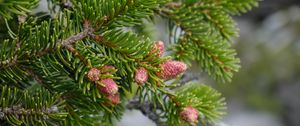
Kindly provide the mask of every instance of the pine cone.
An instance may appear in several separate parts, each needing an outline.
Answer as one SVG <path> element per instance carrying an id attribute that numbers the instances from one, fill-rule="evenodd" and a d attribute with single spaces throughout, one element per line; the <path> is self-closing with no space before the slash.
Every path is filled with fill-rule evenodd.
<path id="1" fill-rule="evenodd" d="M 188 106 L 184 108 L 180 113 L 180 118 L 186 122 L 193 126 L 196 126 L 198 122 L 198 118 L 199 114 L 197 109 L 196 109 L 191 106 Z"/>
<path id="2" fill-rule="evenodd" d="M 118 105 L 120 102 L 120 97 L 119 93 L 112 95 L 108 95 L 107 98 L 110 102 L 112 105 Z"/>
<path id="3" fill-rule="evenodd" d="M 88 72 L 87 77 L 89 80 L 95 82 L 93 81 L 97 81 L 101 78 L 99 77 L 100 75 L 100 70 L 99 70 L 96 68 L 91 68 Z"/>
<path id="4" fill-rule="evenodd" d="M 152 50 L 149 54 L 150 55 L 154 54 L 157 50 L 158 52 L 158 57 L 161 57 L 163 55 L 164 51 L 164 43 L 161 41 L 157 41 L 157 43 L 156 41 Z"/>
<path id="5" fill-rule="evenodd" d="M 135 81 L 136 81 L 138 85 L 144 85 L 145 83 L 148 79 L 148 71 L 144 68 L 140 68 L 136 70 L 135 75 Z"/>
<path id="6" fill-rule="evenodd" d="M 107 95 L 113 95 L 117 93 L 118 93 L 118 86 L 113 79 L 109 78 L 107 79 L 101 80 L 100 83 L 102 84 L 99 88 L 99 90 L 103 93 Z"/>
<path id="7" fill-rule="evenodd" d="M 175 78 L 180 74 L 184 72 L 187 68 L 187 65 L 185 63 L 178 61 L 168 60 L 166 61 L 162 64 L 160 66 L 161 70 L 158 74 L 158 76 L 159 76 L 163 79 L 167 80 Z"/>

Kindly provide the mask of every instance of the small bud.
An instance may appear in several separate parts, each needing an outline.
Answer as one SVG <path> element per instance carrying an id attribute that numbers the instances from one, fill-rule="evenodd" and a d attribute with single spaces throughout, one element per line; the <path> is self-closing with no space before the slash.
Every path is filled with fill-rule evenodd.
<path id="1" fill-rule="evenodd" d="M 117 93 L 118 91 L 118 86 L 113 79 L 110 78 L 102 80 L 99 82 L 104 85 L 101 85 L 99 89 L 100 89 L 101 92 L 107 95 L 113 95 Z"/>
<path id="2" fill-rule="evenodd" d="M 198 118 L 199 114 L 197 109 L 196 109 L 191 106 L 188 106 L 184 108 L 180 113 L 180 118 L 186 122 L 193 126 L 196 126 L 198 122 Z"/>
<path id="3" fill-rule="evenodd" d="M 135 81 L 136 81 L 138 85 L 144 85 L 145 83 L 148 79 L 148 73 L 146 69 L 144 68 L 140 68 L 136 70 L 135 75 Z"/>
<path id="4" fill-rule="evenodd" d="M 155 42 L 155 43 L 152 50 L 149 54 L 150 55 L 156 52 L 157 50 L 158 52 L 158 56 L 161 57 L 163 55 L 164 51 L 164 43 L 162 41 L 159 41 Z"/>
<path id="5" fill-rule="evenodd" d="M 161 41 L 157 41 L 155 44 L 155 48 L 159 49 L 159 56 L 161 57 L 163 55 L 164 51 L 164 43 Z"/>
<path id="6" fill-rule="evenodd" d="M 97 68 L 93 68 L 89 70 L 87 76 L 87 78 L 91 81 L 97 81 L 101 78 L 99 77 L 100 75 L 100 70 L 96 69 Z"/>
<path id="7" fill-rule="evenodd" d="M 120 97 L 119 93 L 112 95 L 108 95 L 107 98 L 110 102 L 112 105 L 118 105 L 120 102 Z"/>
<path id="8" fill-rule="evenodd" d="M 175 78 L 180 74 L 184 72 L 187 68 L 187 65 L 185 63 L 178 61 L 168 60 L 166 61 L 162 64 L 160 65 L 161 71 L 158 75 L 159 76 L 163 79 L 167 80 Z"/>
<path id="9" fill-rule="evenodd" d="M 103 72 L 103 73 L 112 71 L 116 68 L 114 66 L 110 65 L 106 65 L 101 68 L 101 72 Z"/>

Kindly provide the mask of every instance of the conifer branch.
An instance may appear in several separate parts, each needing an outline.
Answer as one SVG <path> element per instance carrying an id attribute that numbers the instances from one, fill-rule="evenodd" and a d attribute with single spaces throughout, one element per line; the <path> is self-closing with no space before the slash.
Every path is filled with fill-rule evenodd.
<path id="1" fill-rule="evenodd" d="M 54 114 L 59 113 L 57 106 L 55 106 L 55 105 L 48 108 L 36 109 L 25 109 L 20 105 L 15 105 L 11 107 L 0 108 L 0 119 L 5 119 L 3 118 L 7 116 L 14 115 L 18 120 L 21 116 L 25 116 L 29 117 L 27 116 L 38 115 L 42 115 L 44 119 L 49 119 L 48 114 Z"/>
<path id="2" fill-rule="evenodd" d="M 70 48 L 68 47 L 71 46 L 78 41 L 83 39 L 87 37 L 88 37 L 88 35 L 92 33 L 94 30 L 93 28 L 85 28 L 84 31 L 81 32 L 69 37 L 69 38 L 66 39 L 62 41 L 62 45 L 66 47 L 66 48 Z"/>
<path id="3" fill-rule="evenodd" d="M 97 35 L 92 33 L 90 34 L 89 34 L 91 38 L 92 38 L 97 42 L 100 44 L 106 45 L 106 46 L 114 48 L 118 46 L 116 45 L 115 45 L 112 43 L 106 40 L 102 35 Z"/>
<path id="4" fill-rule="evenodd" d="M 12 58 L 10 58 L 4 61 L 1 61 L 0 64 L 0 66 L 1 64 L 0 69 L 3 68 L 9 67 L 13 66 L 17 64 L 17 60 L 18 56 L 16 55 Z"/>
<path id="5" fill-rule="evenodd" d="M 129 109 L 138 109 L 158 125 L 197 125 L 199 118 L 204 125 L 215 121 L 224 115 L 225 105 L 225 100 L 216 90 L 204 85 L 185 83 L 199 78 L 179 78 L 179 74 L 186 70 L 187 66 L 193 60 L 197 61 L 204 70 L 217 79 L 230 80 L 234 71 L 238 70 L 239 65 L 228 39 L 234 36 L 236 31 L 231 15 L 249 10 L 254 5 L 256 0 L 246 0 L 242 2 L 235 0 L 214 1 L 210 0 L 110 0 L 48 0 L 50 15 L 41 18 L 38 14 L 33 14 L 27 18 L 23 17 L 37 4 L 38 0 L 27 0 L 19 3 L 15 0 L 0 0 L 0 16 L 16 22 L 8 22 L 9 26 L 17 25 L 8 30 L 13 38 L 0 42 L 0 82 L 4 83 L 0 92 L 0 117 L 1 123 L 15 125 L 110 125 L 115 118 L 120 119 L 124 110 L 124 98 L 126 94 L 138 94 L 125 106 Z M 154 42 L 147 37 L 144 27 L 151 19 L 155 20 L 157 14 L 169 20 L 170 36 L 175 38 L 169 56 L 162 55 L 165 49 L 163 42 Z M 104 79 L 112 80 L 111 84 L 102 88 L 112 88 L 114 94 L 108 95 L 96 85 Z M 135 91 L 134 84 L 138 84 L 139 88 Z M 22 88 L 11 88 L 11 86 L 22 87 Z M 164 83 L 169 80 L 173 84 Z M 11 6 L 5 6 L 8 2 Z"/>
<path id="6" fill-rule="evenodd" d="M 81 60 L 85 61 L 83 57 L 74 49 L 73 44 L 77 42 L 78 41 L 82 40 L 90 35 L 95 30 L 89 26 L 90 25 L 84 24 L 84 30 L 81 32 L 71 36 L 64 40 L 60 42 L 58 41 L 55 47 L 56 48 L 48 48 L 44 50 L 42 50 L 36 53 L 37 55 L 35 56 L 40 57 L 50 53 L 54 50 L 55 50 L 62 45 L 63 46 L 68 50 L 74 54 L 74 55 L 79 57 Z M 14 66 L 18 64 L 18 61 L 19 57 L 17 53 L 16 55 L 9 59 L 0 62 L 0 69 Z M 15 50 L 19 50 L 20 49 L 21 41 L 17 40 L 17 41 L 16 45 Z M 28 58 L 30 58 L 29 56 Z"/>
<path id="7" fill-rule="evenodd" d="M 3 67 L 9 67 L 13 66 L 17 64 L 17 60 L 18 56 L 17 54 L 11 58 L 8 59 L 4 61 L 0 61 L 0 69 L 2 68 Z M 15 46 L 15 50 L 20 50 L 20 47 L 21 43 L 18 39 Z M 2 66 L 1 68 L 1 64 Z"/>
<path id="8" fill-rule="evenodd" d="M 76 57 L 77 57 L 86 65 L 90 67 L 91 67 L 88 62 L 86 58 L 81 55 L 74 47 L 73 45 L 77 42 L 84 39 L 90 35 L 94 30 L 95 29 L 91 28 L 90 27 L 86 22 L 84 25 L 84 31 L 81 32 L 75 35 L 71 36 L 63 41 L 62 40 L 62 45 Z"/>

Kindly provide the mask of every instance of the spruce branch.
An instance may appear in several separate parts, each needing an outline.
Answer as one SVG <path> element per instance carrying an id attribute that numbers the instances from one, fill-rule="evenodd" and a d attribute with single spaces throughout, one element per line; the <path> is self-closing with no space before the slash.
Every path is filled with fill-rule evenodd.
<path id="1" fill-rule="evenodd" d="M 222 10 L 217 7 L 195 2 L 195 3 L 188 5 L 181 3 L 181 7 L 179 3 L 174 6 L 172 4 L 161 9 L 159 13 L 164 16 L 174 21 L 174 27 L 181 27 L 181 31 L 180 37 L 174 36 L 177 41 L 173 48 L 175 58 L 190 63 L 191 60 L 195 60 L 201 65 L 202 69 L 206 72 L 216 80 L 222 82 L 230 82 L 234 72 L 237 72 L 240 67 L 239 65 L 240 61 L 236 56 L 236 52 L 231 47 L 229 42 L 232 37 L 236 36 L 237 30 L 233 21 L 231 17 Z"/>
<path id="2" fill-rule="evenodd" d="M 90 34 L 89 34 L 91 38 L 93 38 L 97 43 L 102 44 L 109 47 L 114 48 L 118 47 L 116 46 L 118 45 L 116 45 L 111 42 L 110 42 L 104 38 L 105 37 L 101 35 L 97 35 L 93 33 L 92 33 Z"/>
<path id="3" fill-rule="evenodd" d="M 8 59 L 4 61 L 0 61 L 0 69 L 4 67 L 9 67 L 13 66 L 17 64 L 17 60 L 18 56 L 17 54 L 12 57 L 13 58 L 8 58 Z M 14 48 L 13 46 L 14 50 L 19 51 L 20 49 L 21 42 L 20 42 L 18 38 L 16 41 L 15 39 L 15 44 Z"/>
<path id="4" fill-rule="evenodd" d="M 9 67 L 17 65 L 18 55 L 16 55 L 12 58 L 10 58 L 0 62 L 0 69 L 3 68 Z"/>
<path id="5" fill-rule="evenodd" d="M 66 47 L 67 49 L 74 44 L 80 40 L 82 40 L 87 37 L 94 32 L 94 29 L 90 27 L 91 26 L 87 23 L 84 23 L 84 30 L 81 32 L 71 36 L 66 39 L 62 41 L 62 45 Z M 84 21 L 87 22 L 89 21 Z"/>
<path id="6" fill-rule="evenodd" d="M 0 89 L 1 93 L 0 95 L 1 99 L 0 104 L 1 108 L 0 109 L 0 120 L 4 120 L 8 121 L 11 125 L 39 125 L 43 124 L 50 123 L 54 124 L 61 120 L 62 120 L 66 117 L 66 113 L 61 109 L 64 101 L 60 101 L 61 94 L 55 93 L 51 93 L 43 88 L 35 88 L 31 91 L 27 90 L 22 90 L 17 88 L 13 88 L 6 86 L 2 86 Z M 31 119 L 33 121 L 27 121 Z"/>
<path id="7" fill-rule="evenodd" d="M 14 116 L 18 119 L 19 119 L 23 116 L 35 116 L 33 115 L 44 116 L 42 117 L 46 120 L 49 119 L 49 114 L 55 114 L 59 113 L 59 111 L 56 105 L 47 108 L 43 108 L 36 110 L 38 109 L 26 109 L 24 108 L 20 105 L 15 105 L 11 107 L 0 108 L 0 119 L 4 119 L 5 117 Z"/>
<path id="8" fill-rule="evenodd" d="M 88 62 L 86 58 L 85 58 L 75 49 L 73 45 L 77 42 L 86 38 L 90 36 L 89 35 L 94 31 L 94 29 L 90 27 L 88 23 L 85 23 L 84 26 L 84 30 L 81 32 L 69 37 L 69 38 L 66 39 L 62 41 L 62 45 L 76 57 L 77 57 L 86 65 L 90 67 L 91 67 L 90 63 Z M 89 21 L 84 21 L 87 22 Z"/>
<path id="9" fill-rule="evenodd" d="M 55 42 L 55 46 L 52 48 L 47 48 L 43 50 L 36 52 L 36 57 L 41 57 L 47 54 L 51 53 L 55 50 L 62 46 L 64 47 L 78 57 L 83 60 L 85 58 L 82 58 L 78 52 L 74 49 L 73 45 L 77 42 L 86 38 L 95 30 L 85 23 L 84 25 L 84 29 L 83 31 L 76 34 L 72 35 L 67 38 L 63 40 L 57 40 L 59 41 Z M 3 68 L 11 67 L 17 65 L 18 63 L 19 58 L 25 58 L 23 57 L 19 57 L 18 53 L 15 53 L 15 55 L 13 57 L 6 60 L 0 62 L 0 69 Z M 20 51 L 21 39 L 20 41 L 18 37 L 16 40 L 12 40 L 15 41 L 16 41 L 16 46 L 14 49 L 18 51 L 19 49 Z M 30 57 L 25 57 L 31 59 L 32 57 L 33 56 L 28 56 Z"/>
<path id="10" fill-rule="evenodd" d="M 50 12 L 55 11 L 48 18 L 37 18 L 39 14 L 30 16 L 24 20 L 20 15 L 25 15 L 33 5 L 27 1 L 38 1 L 36 0 L 27 0 L 23 3 L 3 7 L 3 3 L 12 3 L 19 0 L 0 1 L 0 15 L 15 17 L 19 30 L 15 33 L 15 29 L 9 30 L 12 37 L 0 43 L 0 80 L 2 87 L 0 95 L 1 99 L 0 120 L 13 125 L 99 125 L 112 124 L 113 118 L 119 119 L 124 111 L 124 104 L 125 97 L 130 97 L 134 94 L 139 94 L 125 106 L 130 109 L 137 109 L 159 125 L 195 125 L 199 118 L 204 126 L 206 122 L 212 122 L 220 118 L 224 113 L 225 105 L 224 100 L 218 92 L 204 85 L 188 86 L 184 83 L 196 78 L 186 78 L 180 81 L 178 75 L 188 68 L 182 61 L 196 60 L 208 73 L 218 79 L 230 80 L 234 71 L 238 69 L 238 60 L 234 49 L 233 51 L 229 42 L 235 31 L 230 15 L 232 10 L 240 12 L 252 6 L 254 0 L 246 0 L 242 2 L 231 0 L 218 1 L 210 0 L 178 0 L 174 1 L 168 0 L 48 0 Z M 140 33 L 138 27 L 143 27 L 147 21 L 155 19 L 157 14 L 173 22 L 169 24 L 171 29 L 176 29 L 174 35 L 173 57 L 163 57 L 164 47 L 163 42 L 154 42 Z M 105 85 L 113 89 L 113 93 L 99 89 L 99 84 L 103 89 Z M 170 85 L 164 82 L 177 77 L 177 80 Z M 238 7 L 230 8 L 234 3 L 243 3 Z M 22 87 L 22 89 L 8 87 L 10 83 L 17 87 Z M 188 121 L 190 111 L 193 115 L 192 121 Z M 110 83 L 100 84 L 104 80 L 109 80 Z M 105 70 L 110 68 L 114 70 Z"/>

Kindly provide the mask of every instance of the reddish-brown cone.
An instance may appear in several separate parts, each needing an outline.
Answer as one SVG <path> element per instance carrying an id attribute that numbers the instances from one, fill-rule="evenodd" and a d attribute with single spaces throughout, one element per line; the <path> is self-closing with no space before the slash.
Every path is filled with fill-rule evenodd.
<path id="1" fill-rule="evenodd" d="M 107 98 L 110 102 L 112 105 L 118 105 L 120 102 L 120 97 L 119 93 L 112 95 L 108 95 Z"/>
<path id="2" fill-rule="evenodd" d="M 149 54 L 150 55 L 151 55 L 157 51 L 158 51 L 158 56 L 161 57 L 163 55 L 164 51 L 164 43 L 161 41 L 157 41 L 157 43 L 156 41 L 152 50 Z"/>
<path id="3" fill-rule="evenodd" d="M 193 126 L 196 126 L 198 122 L 198 118 L 199 114 L 197 109 L 196 109 L 191 106 L 188 106 L 184 108 L 180 113 L 180 118 L 186 122 Z"/>
<path id="4" fill-rule="evenodd" d="M 117 93 L 118 93 L 118 86 L 113 79 L 110 78 L 102 80 L 99 82 L 104 85 L 101 85 L 99 89 L 100 89 L 101 92 L 107 95 L 113 95 Z"/>
<path id="5" fill-rule="evenodd" d="M 148 79 L 148 71 L 144 68 L 140 68 L 136 70 L 135 75 L 135 81 L 136 81 L 138 85 L 144 85 L 145 83 Z"/>
<path id="6" fill-rule="evenodd" d="M 161 71 L 158 75 L 159 76 L 163 79 L 167 80 L 175 78 L 180 74 L 184 72 L 187 68 L 187 65 L 185 63 L 178 61 L 170 60 L 165 61 L 163 64 L 160 65 Z"/>
<path id="7" fill-rule="evenodd" d="M 88 71 L 87 76 L 87 77 L 89 80 L 95 82 L 93 81 L 97 81 L 101 78 L 99 77 L 100 75 L 100 70 L 99 70 L 96 68 L 92 68 Z"/>

